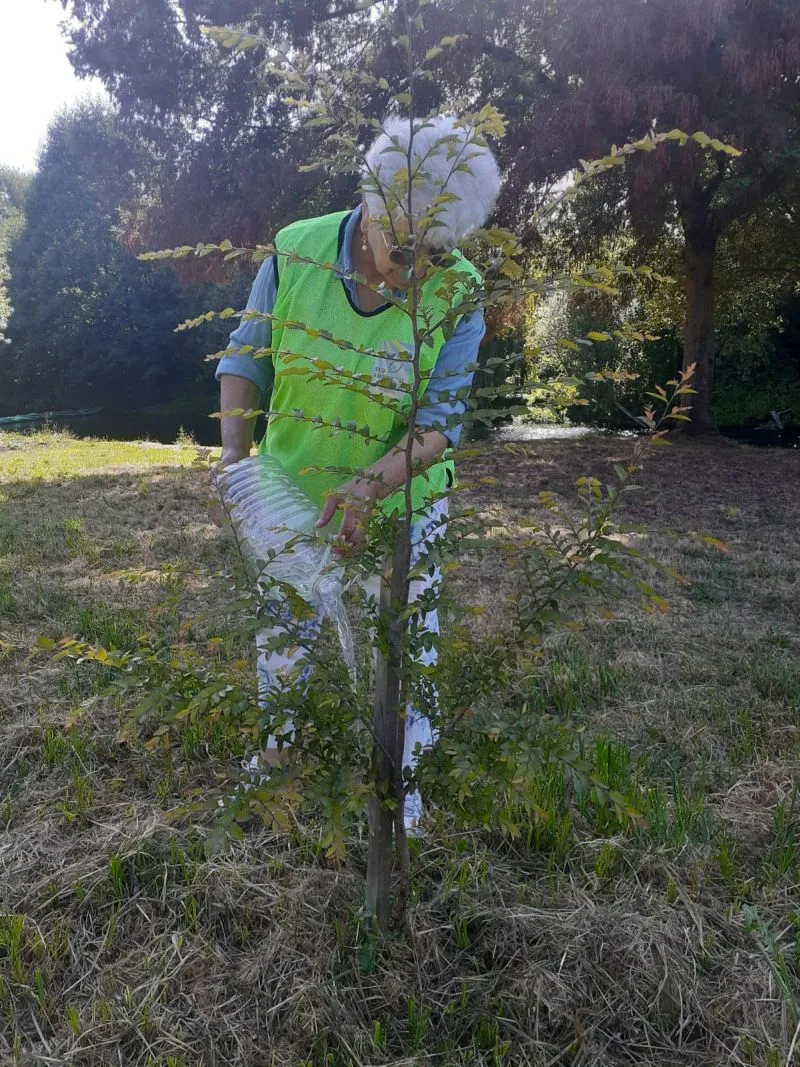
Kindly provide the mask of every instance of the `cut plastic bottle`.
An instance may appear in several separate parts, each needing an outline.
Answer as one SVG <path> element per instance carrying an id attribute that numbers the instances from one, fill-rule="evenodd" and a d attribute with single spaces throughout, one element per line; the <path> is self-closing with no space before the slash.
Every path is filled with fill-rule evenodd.
<path id="1" fill-rule="evenodd" d="M 335 625 L 345 662 L 352 675 L 356 667 L 352 631 L 343 600 L 344 572 L 331 553 L 331 546 L 315 527 L 320 511 L 287 473 L 277 458 L 267 454 L 260 454 L 229 465 L 218 471 L 214 480 L 224 508 L 229 517 L 247 568 L 257 581 L 265 576 L 290 586 L 308 603 L 329 617 Z"/>

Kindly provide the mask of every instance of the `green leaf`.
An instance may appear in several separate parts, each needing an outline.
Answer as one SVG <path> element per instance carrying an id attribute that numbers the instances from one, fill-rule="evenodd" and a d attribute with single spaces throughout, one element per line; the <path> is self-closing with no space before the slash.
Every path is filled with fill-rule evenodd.
<path id="1" fill-rule="evenodd" d="M 731 550 L 729 545 L 716 537 L 710 536 L 704 536 L 702 540 L 706 544 L 725 554 L 730 554 Z"/>
<path id="2" fill-rule="evenodd" d="M 508 259 L 504 261 L 499 270 L 501 274 L 513 280 L 517 280 L 523 276 L 524 272 L 521 266 L 513 260 Z"/>
<path id="3" fill-rule="evenodd" d="M 408 35 L 400 35 L 396 40 L 396 44 L 400 47 L 408 51 L 410 47 L 410 43 Z"/>
<path id="4" fill-rule="evenodd" d="M 651 587 L 642 581 L 637 581 L 637 587 L 644 597 L 660 611 L 665 612 L 669 611 L 669 603 Z"/>
<path id="5" fill-rule="evenodd" d="M 442 53 L 444 49 L 439 46 L 435 46 L 427 50 L 423 61 L 427 62 L 435 58 Z"/>

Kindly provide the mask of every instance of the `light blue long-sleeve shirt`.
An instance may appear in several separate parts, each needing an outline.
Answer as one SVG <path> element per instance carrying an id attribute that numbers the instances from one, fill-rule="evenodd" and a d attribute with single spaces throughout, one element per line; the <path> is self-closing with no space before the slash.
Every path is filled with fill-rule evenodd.
<path id="1" fill-rule="evenodd" d="M 438 430 L 445 434 L 452 447 L 458 444 L 461 434 L 460 420 L 465 412 L 479 347 L 485 332 L 483 312 L 477 311 L 460 319 L 451 337 L 442 346 L 416 418 L 418 427 Z M 271 386 L 274 375 L 272 361 L 268 357 L 256 358 L 250 353 L 237 353 L 244 346 L 260 349 L 270 347 L 272 330 L 270 319 L 243 320 L 231 334 L 227 353 L 219 361 L 216 373 L 217 379 L 226 374 L 242 377 L 256 385 L 263 393 Z M 274 258 L 268 258 L 262 263 L 252 287 L 246 310 L 268 315 L 273 312 L 277 297 L 277 288 Z M 361 217 L 361 208 L 357 207 L 352 213 L 347 223 L 338 264 L 352 300 L 357 304 L 357 285 L 353 279 L 345 276 L 353 271 L 351 252 L 352 241 Z"/>

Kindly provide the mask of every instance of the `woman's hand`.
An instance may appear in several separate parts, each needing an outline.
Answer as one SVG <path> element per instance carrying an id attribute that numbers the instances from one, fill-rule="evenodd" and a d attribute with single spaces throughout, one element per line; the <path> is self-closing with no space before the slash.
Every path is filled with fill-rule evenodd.
<path id="1" fill-rule="evenodd" d="M 379 485 L 375 478 L 360 477 L 349 480 L 338 487 L 336 491 L 328 496 L 315 527 L 320 528 L 327 526 L 339 510 L 343 510 L 343 517 L 337 539 L 339 545 L 334 544 L 333 552 L 342 555 L 349 551 L 358 551 L 363 547 L 370 516 L 375 503 L 380 498 Z"/>
<path id="2" fill-rule="evenodd" d="M 223 451 L 219 460 L 209 468 L 208 483 L 209 494 L 208 503 L 208 515 L 210 522 L 219 528 L 226 526 L 228 518 L 222 504 L 219 491 L 216 484 L 216 477 L 223 468 L 244 458 L 249 455 L 249 451 L 243 455 L 235 451 Z"/>

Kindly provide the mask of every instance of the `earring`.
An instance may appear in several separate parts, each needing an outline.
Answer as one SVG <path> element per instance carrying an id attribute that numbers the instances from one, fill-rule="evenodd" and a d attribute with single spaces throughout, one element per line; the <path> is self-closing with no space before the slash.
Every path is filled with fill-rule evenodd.
<path id="1" fill-rule="evenodd" d="M 367 246 L 366 240 L 362 240 L 361 248 L 362 252 L 366 253 L 368 249 Z"/>

